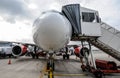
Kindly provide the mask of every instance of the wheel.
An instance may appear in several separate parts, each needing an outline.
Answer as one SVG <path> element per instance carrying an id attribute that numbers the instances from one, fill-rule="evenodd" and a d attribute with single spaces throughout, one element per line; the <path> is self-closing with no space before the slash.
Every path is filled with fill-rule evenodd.
<path id="1" fill-rule="evenodd" d="M 55 66 L 54 62 L 49 63 L 51 62 L 47 62 L 47 70 L 50 70 L 51 67 L 53 71 L 55 70 Z"/>
<path id="2" fill-rule="evenodd" d="M 39 58 L 37 54 L 36 57 L 37 60 Z"/>
<path id="3" fill-rule="evenodd" d="M 35 59 L 35 55 L 32 55 L 32 58 Z"/>
<path id="4" fill-rule="evenodd" d="M 4 52 L 3 57 L 6 58 L 6 53 L 5 54 Z"/>
<path id="5" fill-rule="evenodd" d="M 55 64 L 53 62 L 52 67 L 53 72 L 55 69 Z"/>
<path id="6" fill-rule="evenodd" d="M 50 64 L 50 69 L 51 67 L 53 72 L 55 69 L 55 65 L 53 61 L 53 59 Z"/>
<path id="7" fill-rule="evenodd" d="M 63 55 L 63 59 L 65 59 L 65 55 Z"/>
<path id="8" fill-rule="evenodd" d="M 35 54 L 31 53 L 32 58 L 35 59 Z"/>
<path id="9" fill-rule="evenodd" d="M 9 58 L 11 58 L 11 55 L 9 55 Z"/>
<path id="10" fill-rule="evenodd" d="M 82 71 L 85 72 L 86 70 L 84 69 L 86 69 L 85 65 L 81 65 Z"/>
<path id="11" fill-rule="evenodd" d="M 50 68 L 50 62 L 47 62 L 47 70 L 51 69 Z"/>
<path id="12" fill-rule="evenodd" d="M 102 78 L 103 77 L 103 73 L 102 72 L 98 70 L 99 71 L 94 72 L 95 77 L 98 78 Z"/>
<path id="13" fill-rule="evenodd" d="M 17 59 L 17 57 L 15 56 L 12 57 L 15 59 Z"/>
<path id="14" fill-rule="evenodd" d="M 69 54 L 65 55 L 67 56 L 67 59 L 69 59 Z"/>

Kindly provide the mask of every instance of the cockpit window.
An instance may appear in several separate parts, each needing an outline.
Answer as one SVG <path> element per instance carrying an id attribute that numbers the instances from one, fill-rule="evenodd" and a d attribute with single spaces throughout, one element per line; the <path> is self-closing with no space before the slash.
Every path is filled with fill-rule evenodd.
<path id="1" fill-rule="evenodd" d="M 99 22 L 99 18 L 97 16 L 95 19 L 95 13 L 82 12 L 82 18 L 83 22 Z"/>

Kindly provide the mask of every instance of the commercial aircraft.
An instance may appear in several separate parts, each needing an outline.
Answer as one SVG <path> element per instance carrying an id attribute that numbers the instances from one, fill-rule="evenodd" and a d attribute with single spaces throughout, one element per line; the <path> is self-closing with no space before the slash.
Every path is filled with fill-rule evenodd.
<path id="1" fill-rule="evenodd" d="M 74 31 L 72 30 L 72 26 L 70 20 L 63 14 L 65 11 L 62 13 L 55 11 L 49 11 L 42 13 L 40 17 L 34 22 L 33 27 L 33 37 L 35 44 L 42 48 L 44 50 L 49 54 L 49 60 L 47 64 L 49 66 L 47 66 L 49 69 L 50 65 L 53 69 L 54 71 L 54 62 L 52 61 L 52 57 L 54 53 L 55 52 L 60 49 L 67 46 L 67 45 L 70 41 L 73 33 Z M 65 55 L 64 58 L 69 56 L 68 55 L 67 53 L 66 53 L 66 57 Z M 68 52 L 67 50 L 66 48 L 66 52 L 67 52 Z"/>
<path id="2" fill-rule="evenodd" d="M 32 31 L 33 35 L 33 39 L 35 43 L 35 47 L 39 47 L 46 52 L 49 57 L 47 64 L 48 69 L 51 68 L 54 70 L 54 64 L 53 57 L 56 52 L 62 48 L 67 47 L 67 45 L 70 41 L 71 40 L 73 40 L 73 37 L 76 38 L 76 36 L 81 36 L 81 39 L 85 39 L 85 34 L 86 36 L 86 37 L 93 36 L 98 37 L 101 35 L 99 28 L 100 28 L 99 24 L 100 20 L 97 11 L 90 10 L 85 8 L 81 8 L 79 4 L 69 4 L 71 5 L 66 5 L 62 7 L 62 11 L 60 12 L 52 10 L 53 11 L 47 11 L 42 13 L 39 18 L 36 19 L 33 25 L 33 29 Z M 22 46 L 15 46 L 14 48 L 13 46 L 13 50 L 12 54 L 16 56 L 20 56 L 24 54 L 26 52 L 21 52 L 21 50 Z M 85 51 L 88 55 L 89 53 L 89 49 L 84 47 L 82 43 L 82 45 L 81 52 L 79 53 L 75 53 L 77 54 L 75 55 L 79 57 L 80 53 L 82 53 L 82 54 L 80 55 L 85 56 Z M 89 26 L 91 26 L 92 24 L 93 28 L 97 28 L 98 29 L 98 33 L 95 33 L 96 31 L 96 29 L 94 30 L 89 27 Z M 67 48 L 66 49 L 66 55 L 64 55 L 64 59 L 66 57 L 68 57 L 67 50 Z M 80 21 L 84 21 L 83 23 Z M 87 27 L 87 31 L 86 29 Z M 95 35 L 97 34 L 97 36 Z M 95 22 L 97 23 L 94 23 Z"/>
<path id="3" fill-rule="evenodd" d="M 120 60 L 119 56 L 118 47 L 117 50 L 116 50 L 115 46 L 120 47 L 118 44 L 116 45 L 117 42 L 113 42 L 119 40 L 119 38 L 117 34 L 117 36 L 113 36 L 116 37 L 111 39 L 113 40 L 109 40 L 109 45 L 107 45 L 108 40 L 109 36 L 110 38 L 117 33 L 118 34 L 118 32 L 119 31 L 114 32 L 113 28 L 101 23 L 101 20 L 97 11 L 82 7 L 81 8 L 79 4 L 69 4 L 71 5 L 66 5 L 62 7 L 61 12 L 60 12 L 53 10 L 44 12 L 34 21 L 33 25 L 33 29 L 32 31 L 33 35 L 33 39 L 35 44 L 29 44 L 27 45 L 34 46 L 34 50 L 35 54 L 37 52 L 37 48 L 41 48 L 43 50 L 40 52 L 44 52 L 47 54 L 41 54 L 48 57 L 47 64 L 48 73 L 50 74 L 51 73 L 54 71 L 54 54 L 56 54 L 60 49 L 65 48 L 65 52 L 63 56 L 63 59 L 67 58 L 68 59 L 69 59 L 68 50 L 68 43 L 73 40 L 76 40 L 81 41 L 81 47 L 75 45 L 73 46 L 75 49 L 75 55 L 80 58 L 80 60 L 82 63 L 81 67 L 84 72 L 86 68 L 89 71 L 93 71 L 97 78 L 101 78 L 102 73 L 98 71 L 99 69 L 98 70 L 94 72 L 94 68 L 95 70 L 97 69 L 94 58 L 93 59 L 93 54 L 91 50 L 91 46 L 93 45 L 109 54 L 110 55 Z M 26 46 L 22 45 L 15 45 L 17 46 L 13 46 L 12 53 L 15 56 L 20 56 L 25 54 L 29 52 L 26 51 Z M 91 54 L 92 67 L 90 67 L 90 63 L 88 59 L 89 54 Z M 83 57 L 85 60 L 86 65 L 83 64 Z M 86 45 L 87 42 L 88 47 L 84 46 Z M 114 43 L 114 44 L 115 45 L 111 45 L 111 43 Z M 50 75 L 48 75 L 48 78 L 50 78 Z M 102 25 L 105 25 L 103 28 Z M 49 72 L 50 70 L 51 72 Z M 51 76 L 53 76 L 52 74 Z M 111 29 L 113 30 L 110 30 Z M 52 71 L 51 70 L 52 68 Z"/>
<path id="4" fill-rule="evenodd" d="M 38 47 L 43 48 L 41 49 L 45 51 L 43 52 L 46 52 L 49 57 L 47 65 L 48 68 L 52 67 L 54 70 L 54 64 L 53 59 L 52 59 L 55 53 L 62 48 L 63 48 L 67 47 L 67 45 L 70 41 L 72 37 L 79 36 L 77 35 L 82 33 L 81 30 L 80 11 L 80 5 L 78 4 L 70 4 L 72 5 L 67 5 L 62 7 L 62 12 L 60 12 L 53 10 L 44 12 L 40 15 L 41 16 L 37 18 L 33 24 L 33 29 L 32 31 L 33 35 L 33 39 L 35 43 L 34 45 L 36 45 Z M 17 46 L 13 48 L 13 55 L 19 56 L 23 54 L 24 54 L 23 52 L 22 54 L 19 48 L 21 48 Z M 65 57 L 69 58 L 69 57 L 68 53 L 67 55 L 68 49 L 66 48 L 66 52 L 64 56 L 62 57 L 65 58 Z M 91 16 L 91 19 L 86 21 L 91 21 L 89 22 L 91 22 L 95 20 L 94 16 Z M 85 21 L 87 20 L 85 20 L 86 18 L 84 13 L 83 16 L 83 20 Z M 91 12 L 91 15 L 94 15 L 94 13 L 92 14 Z M 90 13 L 85 12 L 88 14 Z M 84 8 L 83 11 L 85 11 Z M 76 54 L 77 56 L 79 55 L 77 54 Z"/>

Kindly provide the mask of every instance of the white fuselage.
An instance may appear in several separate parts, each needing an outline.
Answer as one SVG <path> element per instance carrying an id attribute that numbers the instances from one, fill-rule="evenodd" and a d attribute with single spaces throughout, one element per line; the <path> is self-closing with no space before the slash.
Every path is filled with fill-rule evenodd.
<path id="1" fill-rule="evenodd" d="M 71 25 L 69 21 L 66 17 L 61 14 L 57 12 L 51 11 L 47 12 L 46 12 L 41 15 L 35 22 L 33 26 L 33 39 L 36 44 L 37 45 L 42 48 L 44 49 L 42 50 L 50 51 L 54 51 L 64 47 L 68 44 L 71 38 L 72 30 Z"/>

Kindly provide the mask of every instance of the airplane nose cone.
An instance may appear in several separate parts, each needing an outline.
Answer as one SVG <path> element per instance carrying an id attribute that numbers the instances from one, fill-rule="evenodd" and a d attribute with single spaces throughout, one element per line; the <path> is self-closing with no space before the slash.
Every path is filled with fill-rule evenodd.
<path id="1" fill-rule="evenodd" d="M 63 47 L 70 39 L 71 33 L 71 25 L 69 21 L 64 16 L 57 12 L 47 12 L 49 13 L 45 13 L 39 18 L 39 22 L 36 29 L 37 29 L 38 34 L 37 35 L 38 38 L 37 43 L 39 43 L 38 45 L 43 48 L 47 50 L 56 50 Z"/>

